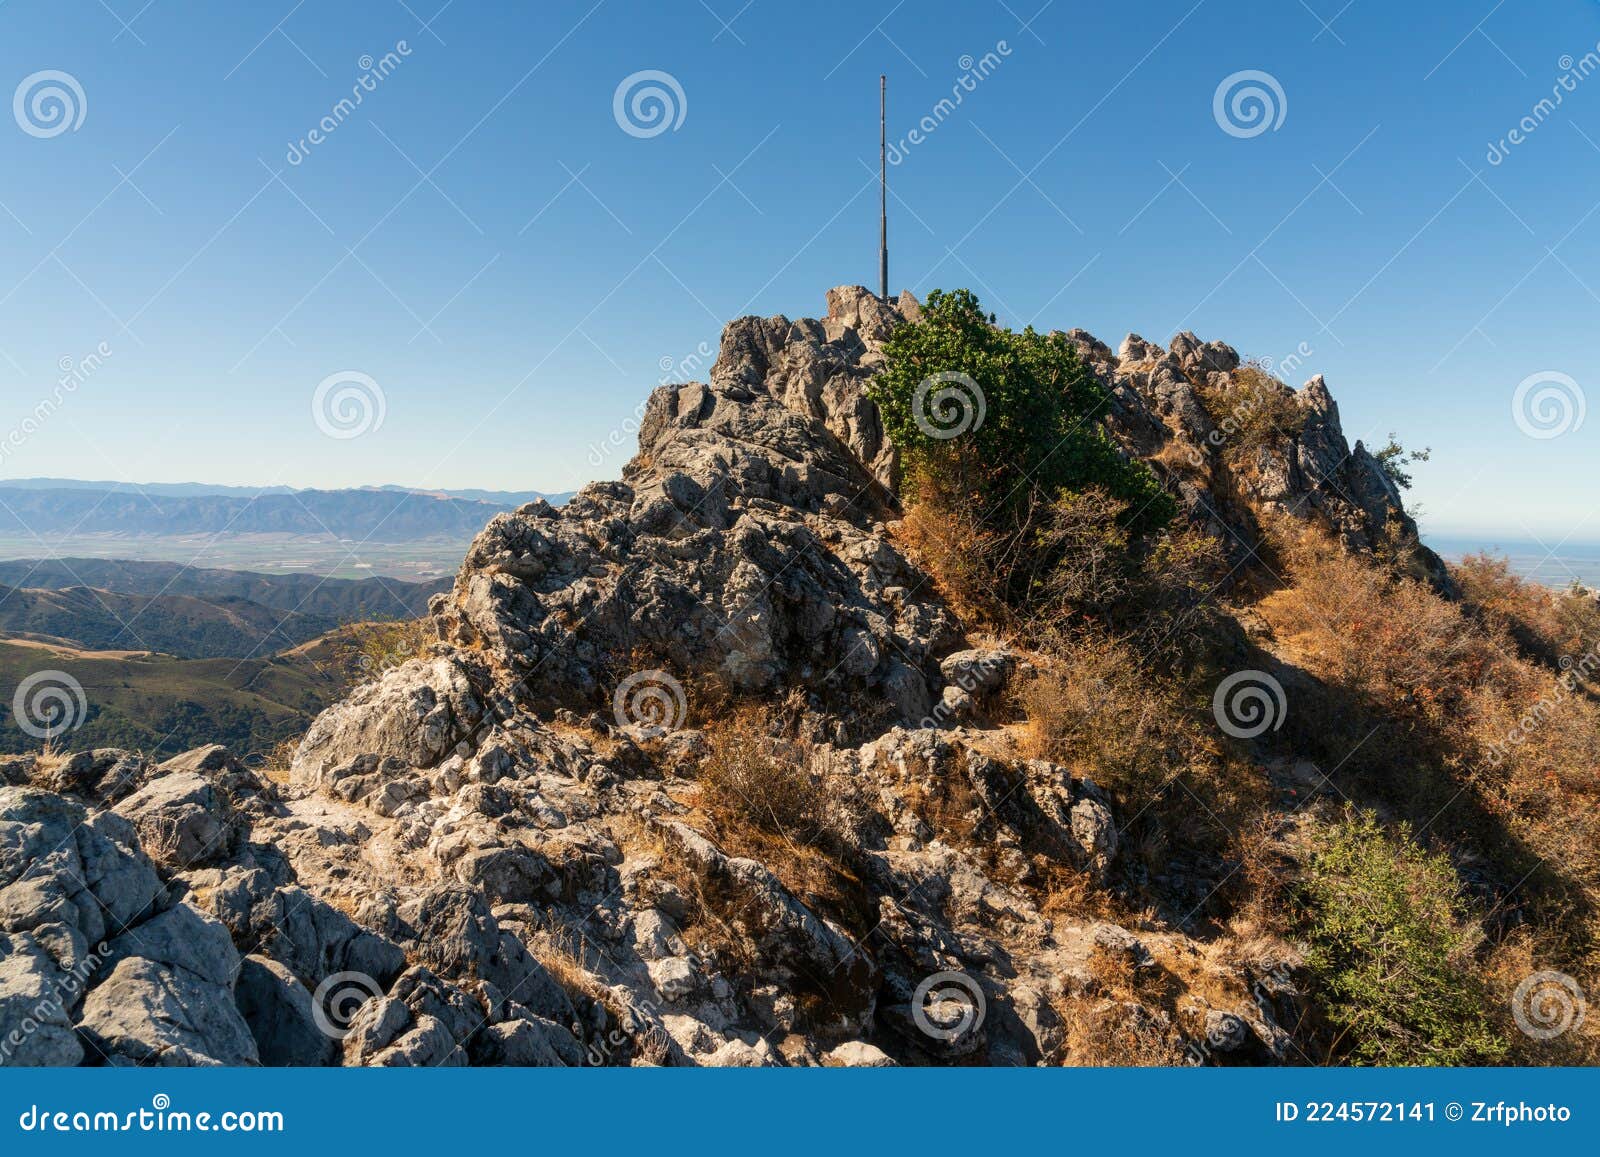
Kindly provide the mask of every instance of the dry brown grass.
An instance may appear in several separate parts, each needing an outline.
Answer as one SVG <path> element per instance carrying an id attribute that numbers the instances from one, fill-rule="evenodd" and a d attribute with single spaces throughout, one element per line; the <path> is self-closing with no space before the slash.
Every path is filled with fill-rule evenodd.
<path id="1" fill-rule="evenodd" d="M 302 737 L 291 737 L 280 742 L 268 753 L 260 770 L 263 777 L 275 784 L 287 784 L 291 782 L 291 766 Z"/>
<path id="2" fill-rule="evenodd" d="M 1096 998 L 1066 998 L 1052 1005 L 1066 1028 L 1066 1064 L 1081 1067 L 1171 1067 L 1186 1064 L 1186 1055 L 1181 1039 L 1171 1025 L 1164 1023 L 1139 1004 Z"/>
<path id="3" fill-rule="evenodd" d="M 1202 404 L 1222 436 L 1222 452 L 1226 460 L 1235 463 L 1263 447 L 1276 445 L 1298 433 L 1304 427 L 1305 417 L 1290 388 L 1257 367 L 1242 366 L 1231 374 L 1227 385 L 1220 388 L 1209 384 L 1196 388 Z"/>
<path id="4" fill-rule="evenodd" d="M 1520 923 L 1540 927 L 1545 963 L 1592 983 L 1600 972 L 1600 711 L 1590 682 L 1596 638 L 1562 639 L 1561 630 L 1584 629 L 1585 605 L 1562 606 L 1566 596 L 1530 589 L 1496 563 L 1476 562 L 1466 569 L 1465 605 L 1444 600 L 1421 582 L 1395 577 L 1320 540 L 1296 543 L 1290 553 L 1293 586 L 1265 601 L 1261 608 L 1292 659 L 1324 682 L 1323 702 L 1301 695 L 1300 736 L 1309 745 L 1317 731 L 1342 736 L 1329 757 L 1348 758 L 1349 788 L 1381 801 L 1393 816 L 1410 819 L 1431 841 L 1450 840 L 1456 860 L 1471 870 L 1491 941 L 1512 935 Z M 1520 646 L 1515 631 L 1545 646 L 1584 646 L 1591 659 L 1567 670 L 1538 661 L 1538 647 Z M 1372 739 L 1352 753 L 1346 740 L 1371 728 Z"/>
<path id="5" fill-rule="evenodd" d="M 865 932 L 877 921 L 875 903 L 858 870 L 845 785 L 810 771 L 807 745 L 781 733 L 780 713 L 762 705 L 736 704 L 706 729 L 709 750 L 697 769 L 695 793 L 684 801 L 694 806 L 689 825 L 706 832 L 730 855 L 747 857 L 766 865 L 799 900 L 849 929 Z M 695 880 L 691 885 L 706 917 L 716 921 L 719 902 Z"/>

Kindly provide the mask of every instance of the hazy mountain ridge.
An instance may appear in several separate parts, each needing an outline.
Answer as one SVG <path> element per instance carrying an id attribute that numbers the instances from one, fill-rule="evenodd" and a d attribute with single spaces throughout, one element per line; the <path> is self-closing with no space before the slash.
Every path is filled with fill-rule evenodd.
<path id="1" fill-rule="evenodd" d="M 83 689 L 87 712 L 73 739 L 90 746 L 137 748 L 162 758 L 220 737 L 241 756 L 267 753 L 278 743 L 303 731 L 307 722 L 339 692 L 343 677 L 336 662 L 313 646 L 281 655 L 263 654 L 254 658 L 175 658 L 163 655 L 118 657 L 85 655 L 0 641 L 0 686 L 14 687 L 44 666 L 67 675 Z M 37 749 L 40 741 L 18 728 L 9 701 L 0 705 L 0 752 L 22 752 Z"/>
<path id="2" fill-rule="evenodd" d="M 21 559 L 0 561 L 0 586 L 61 590 L 83 586 L 128 595 L 185 595 L 198 597 L 243 599 L 267 608 L 331 617 L 347 622 L 421 615 L 426 612 L 428 597 L 450 587 L 449 579 L 418 584 L 394 579 L 338 579 L 309 574 L 262 574 L 253 571 L 199 567 L 163 562 L 68 557 L 56 559 Z"/>
<path id="3" fill-rule="evenodd" d="M 214 496 L 248 498 L 270 495 L 289 495 L 315 492 L 319 488 L 305 488 L 282 485 L 254 486 L 187 482 L 177 483 L 139 483 L 45 477 L 0 479 L 0 490 L 88 490 L 102 492 L 142 493 L 155 496 L 194 497 Z M 557 506 L 574 492 L 546 492 L 534 490 L 501 491 L 492 489 L 408 486 L 395 483 L 354 487 L 323 489 L 322 493 L 377 491 L 389 493 L 407 493 L 515 506 L 542 498 Z"/>
<path id="4" fill-rule="evenodd" d="M 427 599 L 449 583 L 411 583 L 389 579 L 339 580 L 299 574 L 278 576 L 113 560 L 70 559 L 0 563 L 0 633 L 58 640 L 84 650 L 147 650 L 183 658 L 262 657 L 299 645 L 352 622 L 413 617 L 426 612 Z"/>
<path id="5" fill-rule="evenodd" d="M 314 491 L 246 497 L 219 495 L 157 495 L 126 490 L 100 491 L 81 489 L 13 489 L 0 504 L 0 534 L 50 536 L 114 533 L 137 536 L 287 534 L 358 541 L 399 542 L 433 538 L 470 538 L 490 516 L 513 507 L 489 502 L 372 490 Z"/>

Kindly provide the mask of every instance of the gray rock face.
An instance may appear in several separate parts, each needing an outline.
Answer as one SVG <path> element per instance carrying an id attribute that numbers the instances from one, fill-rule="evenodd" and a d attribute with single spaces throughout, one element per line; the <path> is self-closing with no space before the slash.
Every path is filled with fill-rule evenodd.
<path id="1" fill-rule="evenodd" d="M 473 683 L 474 670 L 464 661 L 443 657 L 429 660 L 414 660 L 385 673 L 379 680 L 357 689 L 350 698 L 319 716 L 300 745 L 291 769 L 296 782 L 332 789 L 350 774 L 370 774 L 383 759 L 393 760 L 398 768 L 433 768 L 482 720 L 484 708 Z M 371 757 L 372 763 L 352 773 L 352 764 L 362 757 Z M 353 798 L 347 789 L 344 798 Z"/>
<path id="2" fill-rule="evenodd" d="M 6 1030 L 0 1038 L 0 1066 L 74 1066 L 83 1059 L 83 1049 L 74 1032 L 70 1006 L 76 996 L 64 988 L 64 974 L 55 960 L 33 936 L 0 932 L 0 1029 Z"/>
<path id="3" fill-rule="evenodd" d="M 119 963 L 108 979 L 89 992 L 78 1028 L 85 1041 L 108 1062 L 166 1066 L 253 1065 L 259 1062 L 255 1042 L 234 1003 L 231 992 L 184 968 L 168 967 L 141 957 L 129 957 Z"/>
<path id="4" fill-rule="evenodd" d="M 287 786 L 265 782 L 221 747 L 200 748 L 160 764 L 121 750 L 0 760 L 0 1061 L 25 1064 L 732 1065 L 1053 1064 L 1068 1058 L 1067 1001 L 1104 999 L 1096 962 L 1141 972 L 1215 951 L 1150 919 L 1133 932 L 1064 909 L 1052 887 L 1116 889 L 1143 868 L 1120 847 L 1121 803 L 1071 767 L 1023 756 L 1003 716 L 1026 652 L 975 644 L 895 536 L 897 456 L 865 391 L 893 326 L 920 313 L 909 295 L 888 306 L 860 287 L 839 288 L 822 319 L 742 318 L 727 327 L 708 382 L 661 386 L 644 406 L 637 456 L 615 481 L 591 484 L 559 510 L 539 501 L 493 519 L 469 548 L 453 589 L 430 604 L 431 646 L 322 713 L 298 747 Z M 1106 425 L 1128 453 L 1200 464 L 1163 475 L 1192 517 L 1226 544 L 1252 540 L 1252 509 L 1321 519 L 1356 549 L 1372 549 L 1384 527 L 1409 525 L 1383 468 L 1360 444 L 1351 450 L 1320 379 L 1295 396 L 1303 429 L 1263 448 L 1224 505 L 1206 392 L 1241 369 L 1234 350 L 1181 333 L 1164 349 L 1132 335 L 1116 350 L 1077 330 L 1068 335 L 1112 394 Z M 825 804 L 824 837 L 752 833 L 703 805 L 722 696 L 782 704 L 786 750 Z M 1294 969 L 1223 963 L 1205 989 L 1244 1010 L 1264 991 L 1282 1015 L 1229 1012 L 1249 1033 L 1226 1057 L 1285 1060 L 1299 995 Z M 1181 1030 L 1192 1044 L 1240 1034 L 1194 1001 Z M 1168 1023 L 1136 1003 L 1140 1023 Z"/>
<path id="5" fill-rule="evenodd" d="M 254 1039 L 261 1065 L 277 1067 L 315 1067 L 332 1064 L 338 1053 L 336 1042 L 318 1025 L 313 1006 L 313 994 L 284 965 L 263 956 L 248 956 L 242 961 L 235 989 L 236 1004 Z"/>
<path id="6" fill-rule="evenodd" d="M 862 291 L 838 291 L 829 298 L 834 311 L 824 322 L 747 318 L 729 325 L 710 382 L 665 386 L 653 393 L 640 425 L 640 455 L 625 468 L 623 482 L 592 484 L 559 511 L 539 503 L 493 520 L 468 553 L 451 604 L 441 608 L 447 638 L 486 645 L 518 676 L 518 695 L 607 705 L 617 684 L 635 671 L 631 657 L 641 652 L 681 679 L 710 676 L 755 693 L 801 681 L 825 694 L 880 693 L 908 719 L 925 714 L 938 682 L 936 659 L 960 640 L 955 618 L 927 594 L 921 575 L 875 529 L 895 508 L 882 483 L 892 460 L 864 388 L 875 364 L 877 344 L 900 315 Z"/>
<path id="7" fill-rule="evenodd" d="M 198 772 L 176 771 L 156 779 L 119 803 L 114 810 L 135 825 L 143 848 L 164 867 L 182 869 L 228 858 L 242 833 L 242 826 L 235 816 L 230 800 L 213 782 Z"/>
<path id="8" fill-rule="evenodd" d="M 1226 385 L 1242 367 L 1238 352 L 1219 342 L 1202 342 L 1191 333 L 1176 334 L 1166 350 L 1130 333 L 1116 353 L 1081 330 L 1068 333 L 1084 359 L 1113 396 L 1107 427 L 1128 453 L 1149 459 L 1196 523 L 1211 530 L 1237 563 L 1248 561 L 1248 549 L 1259 541 L 1253 512 L 1272 512 L 1321 521 L 1352 550 L 1370 552 L 1383 544 L 1391 531 L 1406 544 L 1416 571 L 1443 590 L 1450 584 L 1441 560 L 1417 541 L 1417 529 L 1392 481 L 1359 442 L 1352 449 L 1341 428 L 1337 408 L 1320 374 L 1297 392 L 1262 373 L 1256 389 L 1298 408 L 1304 421 L 1298 431 L 1286 430 L 1256 450 L 1247 470 L 1235 470 L 1225 486 L 1217 478 L 1218 463 L 1235 435 L 1227 415 L 1209 415 L 1201 398 L 1201 388 Z M 1186 458 L 1191 469 L 1174 469 L 1169 462 Z M 1251 407 L 1259 408 L 1263 400 L 1252 396 Z"/>

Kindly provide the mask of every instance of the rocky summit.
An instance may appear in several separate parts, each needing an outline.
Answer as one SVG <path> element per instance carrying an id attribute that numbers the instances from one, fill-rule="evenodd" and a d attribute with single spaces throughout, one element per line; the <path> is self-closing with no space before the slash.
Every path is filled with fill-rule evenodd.
<path id="1" fill-rule="evenodd" d="M 1050 884 L 1067 877 L 1091 894 L 1126 887 L 1130 815 L 1082 769 L 1026 756 L 1003 704 L 1033 665 L 1024 640 L 974 635 L 900 536 L 897 453 L 867 392 L 891 330 L 920 309 L 848 286 L 830 291 L 822 319 L 742 318 L 726 327 L 709 381 L 663 384 L 651 395 L 623 478 L 589 485 L 559 509 L 540 501 L 494 516 L 472 544 L 452 588 L 429 603 L 430 644 L 321 714 L 284 767 L 252 767 L 218 746 L 159 763 L 116 749 L 0 758 L 0 1063 L 31 1065 L 1030 1065 L 1083 1060 L 1063 1006 L 1086 1009 L 1104 1039 L 1160 1039 L 1204 1063 L 1296 1062 L 1304 963 L 1286 941 L 1221 934 L 1181 908 L 1102 918 L 1093 903 L 1056 904 Z M 1268 519 L 1316 520 L 1355 554 L 1401 546 L 1411 569 L 1439 587 L 1450 582 L 1439 560 L 1419 545 L 1392 479 L 1360 442 L 1351 448 L 1321 377 L 1295 391 L 1263 374 L 1257 386 L 1301 416 L 1297 433 L 1256 447 L 1221 488 L 1214 463 L 1228 440 L 1201 395 L 1242 370 L 1234 349 L 1180 333 L 1165 349 L 1130 334 L 1116 350 L 1074 330 L 1067 335 L 1111 396 L 1104 423 L 1124 453 L 1150 462 L 1184 511 L 1241 568 L 1257 555 Z M 783 716 L 782 752 L 807 778 L 800 807 L 827 836 L 742 830 L 707 807 L 706 786 L 722 760 L 709 733 L 756 700 Z M 1173 860 L 1201 895 L 1229 868 Z M 738 777 L 752 807 L 773 803 Z"/>

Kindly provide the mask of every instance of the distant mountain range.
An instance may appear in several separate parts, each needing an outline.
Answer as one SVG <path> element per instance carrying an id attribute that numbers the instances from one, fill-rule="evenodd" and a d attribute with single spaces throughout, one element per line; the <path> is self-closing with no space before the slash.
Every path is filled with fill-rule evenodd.
<path id="1" fill-rule="evenodd" d="M 57 560 L 0 562 L 0 634 L 88 651 L 154 651 L 182 658 L 265 657 L 322 636 L 348 623 L 423 615 L 430 596 L 449 587 L 448 578 L 423 584 L 380 578 L 354 580 L 324 579 L 304 574 L 273 575 L 183 567 L 171 563 L 69 558 Z"/>
<path id="2" fill-rule="evenodd" d="M 138 484 L 121 482 L 40 477 L 34 478 L 0 479 L 0 490 L 85 490 L 103 492 L 121 492 L 172 497 L 226 497 L 250 499 L 270 495 L 363 493 L 367 492 L 404 493 L 491 503 L 499 506 L 514 507 L 542 498 L 557 506 L 570 498 L 573 492 L 510 491 L 414 487 L 391 484 L 321 491 L 280 485 L 255 487 L 187 482 Z"/>
<path id="3" fill-rule="evenodd" d="M 398 491 L 372 490 L 303 491 L 245 496 L 214 494 L 158 494 L 145 489 L 96 490 L 87 488 L 34 489 L 10 487 L 0 494 L 0 535 L 49 537 L 113 533 L 134 536 L 281 534 L 393 543 L 432 538 L 470 540 L 495 513 L 513 509 L 516 504 Z"/>

